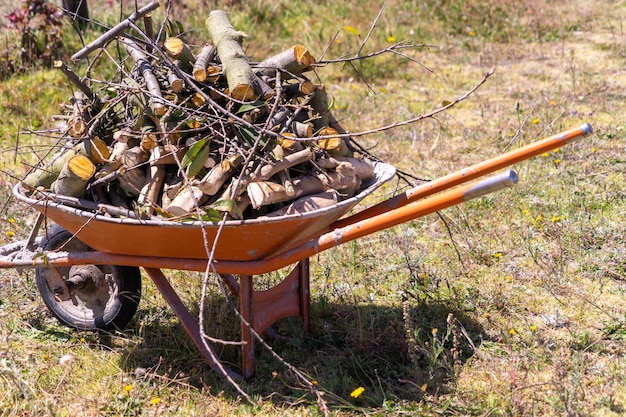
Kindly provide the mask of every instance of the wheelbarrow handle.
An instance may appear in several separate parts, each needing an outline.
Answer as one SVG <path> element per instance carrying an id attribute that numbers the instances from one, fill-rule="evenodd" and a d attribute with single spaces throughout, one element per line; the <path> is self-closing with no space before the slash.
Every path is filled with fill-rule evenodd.
<path id="1" fill-rule="evenodd" d="M 346 218 L 341 219 L 330 225 L 329 230 L 342 227 L 393 209 L 453 187 L 491 173 L 519 162 L 563 146 L 583 136 L 587 136 L 594 132 L 591 124 L 585 123 L 578 127 L 570 129 L 501 155 L 444 176 L 411 189 L 405 192 Z"/>

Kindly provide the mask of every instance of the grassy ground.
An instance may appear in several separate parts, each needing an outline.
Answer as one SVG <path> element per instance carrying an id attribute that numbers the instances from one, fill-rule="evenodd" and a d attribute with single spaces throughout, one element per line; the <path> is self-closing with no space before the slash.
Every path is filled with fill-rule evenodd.
<path id="1" fill-rule="evenodd" d="M 358 65 L 370 88 L 352 70 L 333 65 L 318 71 L 335 98 L 335 114 L 350 131 L 369 129 L 414 117 L 464 94 L 493 66 L 496 73 L 469 99 L 436 118 L 361 139 L 376 155 L 421 178 L 434 178 L 582 123 L 591 122 L 596 132 L 593 136 L 515 166 L 521 178 L 517 187 L 374 234 L 320 254 L 312 259 L 312 335 L 303 339 L 298 319 L 285 319 L 276 326 L 277 333 L 291 336 L 269 341 L 275 351 L 307 375 L 324 391 L 332 415 L 414 415 L 617 416 L 626 411 L 626 332 L 624 232 L 625 217 L 624 100 L 626 45 L 624 2 L 529 2 L 466 0 L 429 0 L 425 2 L 390 0 L 364 51 L 371 52 L 403 39 L 428 44 L 409 53 L 423 65 L 388 55 Z M 32 271 L 0 270 L 0 415 L 122 416 L 268 415 L 321 416 L 316 400 L 283 366 L 264 351 L 257 356 L 257 376 L 241 386 L 258 402 L 252 406 L 240 398 L 231 386 L 208 369 L 171 312 L 147 279 L 139 312 L 126 332 L 107 335 L 70 331 L 52 320 L 38 297 Z M 347 25 L 328 49 L 327 59 L 357 51 L 380 7 L 364 2 L 228 2 L 215 5 L 229 9 L 234 25 L 248 33 L 248 52 L 259 59 L 299 41 L 320 57 L 337 30 Z M 56 73 L 42 69 L 1 82 L 2 188 L 7 202 L 11 185 L 23 174 L 39 139 L 17 132 L 47 126 L 68 93 L 66 82 Z M 10 201 L 0 215 L 0 229 L 4 243 L 27 236 L 34 213 Z M 209 332 L 218 337 L 237 338 L 237 321 L 216 289 L 210 298 Z M 198 30 L 189 39 L 202 39 L 204 18 L 211 6 L 176 6 L 172 14 L 187 27 Z M 170 277 L 190 306 L 198 300 L 200 276 L 172 271 Z M 111 23 L 117 18 L 104 4 L 93 7 L 94 16 Z M 237 349 L 224 347 L 221 358 L 235 368 L 240 365 Z M 278 279 L 272 274 L 259 278 L 260 287 Z M 58 362 L 67 353 L 74 358 L 67 366 Z M 357 399 L 349 394 L 359 386 L 365 389 Z M 376 198 L 395 192 L 391 183 Z"/>

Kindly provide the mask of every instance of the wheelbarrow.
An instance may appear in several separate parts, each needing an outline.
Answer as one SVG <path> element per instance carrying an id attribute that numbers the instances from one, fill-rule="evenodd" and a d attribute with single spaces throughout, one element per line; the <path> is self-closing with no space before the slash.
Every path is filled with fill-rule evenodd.
<path id="1" fill-rule="evenodd" d="M 255 339 L 280 319 L 298 315 L 303 321 L 305 335 L 310 333 L 309 257 L 330 248 L 438 211 L 507 187 L 517 183 L 517 173 L 508 170 L 469 185 L 464 184 L 540 154 L 556 149 L 593 132 L 592 127 L 586 123 L 413 188 L 351 215 L 346 215 L 396 173 L 391 165 L 377 162 L 374 177 L 353 197 L 329 207 L 302 214 L 224 222 L 172 222 L 139 219 L 132 211 L 120 213 L 120 208 L 55 194 L 29 190 L 19 183 L 13 187 L 16 198 L 39 212 L 38 220 L 28 239 L 0 247 L 0 268 L 35 268 L 38 289 L 47 307 L 63 324 L 86 330 L 107 330 L 125 327 L 136 312 L 141 292 L 140 267 L 144 269 L 212 369 L 235 379 L 250 378 L 255 372 Z M 201 329 L 198 318 L 190 313 L 161 269 L 213 272 L 218 274 L 238 301 L 241 326 L 242 375 L 223 366 Z M 265 290 L 254 290 L 254 276 L 290 267 L 294 267 L 277 285 Z M 38 236 L 44 218 L 56 224 Z"/>

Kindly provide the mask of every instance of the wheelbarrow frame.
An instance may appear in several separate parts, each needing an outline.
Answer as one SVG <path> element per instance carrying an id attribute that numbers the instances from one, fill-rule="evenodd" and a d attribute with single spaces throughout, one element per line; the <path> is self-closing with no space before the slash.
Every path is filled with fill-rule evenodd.
<path id="1" fill-rule="evenodd" d="M 253 376 L 255 369 L 254 340 L 279 319 L 291 316 L 301 316 L 306 336 L 310 331 L 310 295 L 309 258 L 313 255 L 347 242 L 424 216 L 510 186 L 517 182 L 517 173 L 508 171 L 469 186 L 458 186 L 519 162 L 563 146 L 593 132 L 592 127 L 586 123 L 576 128 L 570 129 L 424 184 L 349 216 L 323 225 L 313 237 L 260 259 L 240 260 L 208 259 L 112 253 L 99 251 L 71 252 L 51 252 L 41 256 L 13 256 L 17 253 L 32 249 L 36 234 L 32 233 L 28 240 L 0 247 L 0 268 L 53 268 L 77 265 L 113 265 L 142 267 L 175 313 L 182 325 L 212 369 L 234 379 L 245 379 Z M 184 270 L 217 273 L 230 290 L 238 299 L 241 324 L 242 375 L 224 367 L 210 344 L 203 335 L 197 319 L 190 313 L 161 269 Z M 278 270 L 295 264 L 291 272 L 274 287 L 263 291 L 254 290 L 254 276 Z M 45 215 L 45 206 L 34 207 Z"/>

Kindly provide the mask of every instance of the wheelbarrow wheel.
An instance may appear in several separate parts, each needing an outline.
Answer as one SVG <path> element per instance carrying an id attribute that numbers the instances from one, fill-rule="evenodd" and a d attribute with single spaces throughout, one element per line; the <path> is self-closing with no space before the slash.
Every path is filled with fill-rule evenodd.
<path id="1" fill-rule="evenodd" d="M 53 269 L 47 268 L 37 268 L 35 276 L 38 289 L 46 306 L 59 321 L 67 326 L 82 330 L 108 330 L 122 329 L 128 324 L 136 312 L 141 295 L 141 277 L 139 268 L 135 267 L 102 265 L 75 265 L 77 266 L 55 268 L 64 282 L 68 293 L 65 297 L 60 297 L 57 289 L 51 288 L 51 284 L 60 278 Z M 92 250 L 88 246 L 72 236 L 69 232 L 58 226 L 53 226 L 49 230 L 39 246 L 46 251 L 61 250 L 69 252 Z"/>

